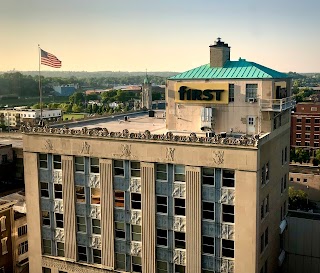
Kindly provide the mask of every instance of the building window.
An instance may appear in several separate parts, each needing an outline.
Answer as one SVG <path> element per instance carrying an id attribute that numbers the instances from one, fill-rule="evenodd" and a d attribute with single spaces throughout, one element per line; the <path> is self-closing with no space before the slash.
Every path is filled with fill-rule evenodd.
<path id="1" fill-rule="evenodd" d="M 61 170 L 62 168 L 62 166 L 61 155 L 53 155 L 53 169 L 57 170 Z"/>
<path id="2" fill-rule="evenodd" d="M 51 273 L 51 269 L 50 268 L 42 267 L 42 273 Z"/>
<path id="3" fill-rule="evenodd" d="M 311 123 L 311 122 L 310 118 L 306 118 L 306 123 Z"/>
<path id="4" fill-rule="evenodd" d="M 319 135 L 314 135 L 314 139 L 319 139 Z"/>
<path id="5" fill-rule="evenodd" d="M 50 255 L 52 255 L 51 242 L 51 240 L 49 240 L 43 239 L 43 254 Z"/>
<path id="6" fill-rule="evenodd" d="M 234 84 L 229 84 L 229 102 L 234 102 Z"/>
<path id="7" fill-rule="evenodd" d="M 85 187 L 81 186 L 75 186 L 76 196 L 76 201 L 79 203 L 84 203 L 86 202 L 85 197 Z"/>
<path id="8" fill-rule="evenodd" d="M 132 209 L 136 209 L 141 210 L 141 194 L 137 193 L 131 193 L 131 207 Z"/>
<path id="9" fill-rule="evenodd" d="M 298 126 L 297 124 L 296 129 L 297 131 L 301 131 L 301 126 L 300 125 Z"/>
<path id="10" fill-rule="evenodd" d="M 310 139 L 310 134 L 305 134 L 305 139 Z"/>
<path id="11" fill-rule="evenodd" d="M 45 226 L 50 226 L 50 221 L 51 223 L 50 219 L 50 215 L 49 211 L 42 211 L 42 225 Z"/>
<path id="12" fill-rule="evenodd" d="M 311 127 L 310 126 L 306 126 L 305 129 L 307 131 L 311 131 Z"/>
<path id="13" fill-rule="evenodd" d="M 140 162 L 136 162 L 132 161 L 130 163 L 130 171 L 131 177 L 140 177 Z"/>
<path id="14" fill-rule="evenodd" d="M 1 241 L 2 255 L 4 255 L 8 253 L 7 246 L 7 237 L 3 238 L 2 237 Z"/>
<path id="15" fill-rule="evenodd" d="M 57 199 L 63 199 L 62 186 L 62 184 L 54 184 L 54 198 Z"/>
<path id="16" fill-rule="evenodd" d="M 156 179 L 158 180 L 167 181 L 167 165 L 165 164 L 156 164 Z"/>
<path id="17" fill-rule="evenodd" d="M 168 273 L 168 262 L 164 261 L 157 261 L 157 271 L 155 272 L 160 273 Z"/>
<path id="18" fill-rule="evenodd" d="M 300 138 L 299 139 L 301 138 L 301 134 L 299 133 L 300 134 L 296 134 L 296 138 Z"/>
<path id="19" fill-rule="evenodd" d="M 174 234 L 174 238 L 175 248 L 184 249 L 185 249 L 186 244 L 185 239 L 185 233 L 181 232 L 179 232 L 175 231 Z"/>
<path id="20" fill-rule="evenodd" d="M 262 253 L 264 251 L 268 244 L 268 228 L 266 228 L 265 232 L 261 235 L 260 242 L 260 252 Z"/>
<path id="21" fill-rule="evenodd" d="M 56 242 L 57 256 L 62 257 L 64 257 L 64 243 L 60 242 Z"/>
<path id="22" fill-rule="evenodd" d="M 203 201 L 202 204 L 202 208 L 203 212 L 202 214 L 203 220 L 215 220 L 215 209 L 214 211 L 215 206 L 213 202 L 209 202 Z"/>
<path id="23" fill-rule="evenodd" d="M 301 146 L 301 142 L 300 141 L 296 141 L 296 146 Z"/>
<path id="24" fill-rule="evenodd" d="M 320 119 L 315 119 L 315 123 L 320 123 Z"/>
<path id="25" fill-rule="evenodd" d="M 46 182 L 40 182 L 40 186 L 41 190 L 40 189 L 41 195 L 41 197 L 48 198 L 49 198 L 49 184 Z"/>
<path id="26" fill-rule="evenodd" d="M 286 164 L 288 161 L 288 150 L 287 145 L 284 150 L 284 158 Z"/>
<path id="27" fill-rule="evenodd" d="M 131 240 L 134 241 L 141 241 L 141 226 L 139 225 L 131 225 Z"/>
<path id="28" fill-rule="evenodd" d="M 1 232 L 6 230 L 6 216 L 2 216 L 0 219 L 0 230 Z"/>
<path id="29" fill-rule="evenodd" d="M 125 239 L 125 223 L 123 222 L 115 222 L 115 236 L 116 238 Z"/>
<path id="30" fill-rule="evenodd" d="M 114 175 L 117 176 L 124 176 L 124 161 L 122 160 L 114 160 Z"/>
<path id="31" fill-rule="evenodd" d="M 76 172 L 84 172 L 85 168 L 84 170 L 84 157 L 75 157 L 75 168 Z"/>
<path id="32" fill-rule="evenodd" d="M 177 182 L 185 182 L 185 166 L 183 165 L 174 165 L 174 181 Z"/>
<path id="33" fill-rule="evenodd" d="M 185 216 L 185 199 L 179 198 L 174 198 L 174 214 L 176 215 Z"/>
<path id="34" fill-rule="evenodd" d="M 319 147 L 319 143 L 314 143 L 314 147 Z"/>
<path id="35" fill-rule="evenodd" d="M 97 249 L 92 249 L 92 252 L 93 262 L 97 264 L 101 264 L 101 250 Z"/>
<path id="36" fill-rule="evenodd" d="M 234 258 L 234 241 L 230 240 L 222 239 L 222 255 L 223 257 Z"/>
<path id="37" fill-rule="evenodd" d="M 202 236 L 202 246 L 203 254 L 208 255 L 208 254 L 210 255 L 214 255 L 215 253 L 215 248 L 214 250 L 215 245 L 214 242 L 214 238 L 206 236 Z"/>
<path id="38" fill-rule="evenodd" d="M 160 246 L 166 246 L 167 248 L 168 244 L 168 231 L 166 230 L 161 229 L 157 229 L 157 245 Z"/>
<path id="39" fill-rule="evenodd" d="M 305 145 L 306 146 L 310 146 L 310 142 L 307 142 L 306 140 Z"/>
<path id="40" fill-rule="evenodd" d="M 99 158 L 90 158 L 90 173 L 99 173 Z"/>
<path id="41" fill-rule="evenodd" d="M 91 188 L 91 204 L 100 204 L 100 188 Z"/>
<path id="42" fill-rule="evenodd" d="M 92 219 L 92 233 L 95 234 L 101 234 L 101 224 L 99 219 Z"/>
<path id="43" fill-rule="evenodd" d="M 297 123 L 301 123 L 302 121 L 302 119 L 300 118 L 298 118 L 296 119 Z"/>
<path id="44" fill-rule="evenodd" d="M 126 255 L 124 254 L 119 253 L 115 253 L 116 265 L 115 263 L 116 269 L 125 270 L 126 268 Z"/>
<path id="45" fill-rule="evenodd" d="M 222 186 L 225 187 L 235 187 L 235 172 L 232 170 L 222 170 Z"/>
<path id="46" fill-rule="evenodd" d="M 56 227 L 59 228 L 63 228 L 64 226 L 63 218 L 63 214 L 59 213 L 55 213 L 56 223 Z"/>
<path id="47" fill-rule="evenodd" d="M 20 237 L 26 234 L 27 234 L 27 225 L 24 225 L 18 228 L 18 237 Z"/>
<path id="48" fill-rule="evenodd" d="M 165 196 L 156 196 L 157 204 L 157 213 L 163 213 L 167 214 L 167 205 L 168 207 L 167 201 L 167 197 Z"/>
<path id="49" fill-rule="evenodd" d="M 87 248 L 84 246 L 79 245 L 78 248 L 78 260 L 80 261 L 87 262 Z"/>
<path id="50" fill-rule="evenodd" d="M 257 93 L 258 85 L 256 84 L 246 84 L 246 101 L 249 102 L 251 101 L 252 102 L 251 100 L 254 100 L 254 102 L 257 98 Z"/>
<path id="51" fill-rule="evenodd" d="M 269 211 L 269 195 L 266 195 L 268 196 L 264 199 L 263 200 L 261 203 L 260 212 L 261 216 L 261 220 L 264 219 L 264 218 L 267 214 Z"/>
<path id="52" fill-rule="evenodd" d="M 132 271 L 135 272 L 142 272 L 142 268 L 141 257 L 132 256 Z"/>
<path id="53" fill-rule="evenodd" d="M 120 208 L 124 208 L 125 206 L 125 195 L 124 191 L 115 190 L 114 193 L 114 199 L 115 207 Z"/>
<path id="54" fill-rule="evenodd" d="M 177 273 L 185 273 L 185 266 L 181 265 L 179 265 L 175 264 L 174 267 L 174 272 Z"/>
<path id="55" fill-rule="evenodd" d="M 18 255 L 21 255 L 27 252 L 28 252 L 28 241 L 24 241 L 26 242 L 23 242 L 18 245 Z"/>
<path id="56" fill-rule="evenodd" d="M 214 172 L 214 168 L 202 168 L 202 181 L 203 185 L 207 185 L 214 186 L 215 182 Z"/>
<path id="57" fill-rule="evenodd" d="M 77 216 L 77 231 L 79 232 L 86 233 L 86 218 L 82 216 Z"/>
<path id="58" fill-rule="evenodd" d="M 234 223 L 234 207 L 235 206 L 231 205 L 222 204 L 222 221 L 225 222 L 230 223 Z"/>
<path id="59" fill-rule="evenodd" d="M 269 182 L 269 163 L 266 163 L 266 164 L 262 166 L 261 171 L 261 184 L 263 185 Z"/>
<path id="60" fill-rule="evenodd" d="M 48 167 L 48 155 L 46 154 L 39 154 L 39 165 L 41 169 L 47 169 Z"/>
<path id="61" fill-rule="evenodd" d="M 320 131 L 320 127 L 314 127 L 315 132 L 316 131 Z"/>

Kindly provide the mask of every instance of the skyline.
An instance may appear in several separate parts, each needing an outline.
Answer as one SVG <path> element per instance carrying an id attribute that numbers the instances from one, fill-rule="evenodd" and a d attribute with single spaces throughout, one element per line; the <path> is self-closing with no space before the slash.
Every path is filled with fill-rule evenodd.
<path id="1" fill-rule="evenodd" d="M 38 43 L 45 50 L 57 56 L 62 62 L 62 69 L 52 69 L 43 65 L 40 70 L 51 71 L 145 71 L 173 71 L 182 72 L 209 62 L 209 46 L 219 37 L 231 47 L 231 60 L 236 60 L 240 57 L 282 72 L 294 71 L 299 73 L 320 72 L 319 53 L 317 46 L 320 42 L 320 38 L 317 34 L 320 21 L 317 11 L 320 7 L 320 1 L 308 0 L 303 2 L 279 1 L 271 0 L 266 3 L 257 4 L 255 0 L 248 0 L 240 2 L 232 1 L 224 4 L 217 1 L 201 0 L 197 2 L 177 0 L 173 2 L 168 0 L 156 1 L 138 0 L 134 2 L 127 0 L 110 1 L 98 0 L 91 2 L 85 0 L 80 3 L 76 0 L 48 2 L 33 0 L 26 2 L 12 0 L 0 2 L 0 23 L 2 27 L 2 40 L 0 44 L 0 71 L 38 71 Z"/>

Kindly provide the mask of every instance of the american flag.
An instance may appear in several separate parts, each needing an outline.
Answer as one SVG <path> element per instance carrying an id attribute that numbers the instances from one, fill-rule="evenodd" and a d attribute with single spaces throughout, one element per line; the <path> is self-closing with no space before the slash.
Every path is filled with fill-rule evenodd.
<path id="1" fill-rule="evenodd" d="M 56 56 L 41 49 L 40 48 L 41 52 L 41 64 L 52 67 L 57 68 L 61 68 L 61 62 Z"/>

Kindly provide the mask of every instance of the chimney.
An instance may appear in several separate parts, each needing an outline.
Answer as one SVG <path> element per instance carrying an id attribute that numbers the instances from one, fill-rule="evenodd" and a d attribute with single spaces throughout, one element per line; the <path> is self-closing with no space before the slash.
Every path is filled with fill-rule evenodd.
<path id="1" fill-rule="evenodd" d="M 223 67 L 226 61 L 230 60 L 230 47 L 225 43 L 221 41 L 221 38 L 217 38 L 217 40 L 214 45 L 210 45 L 210 67 Z"/>

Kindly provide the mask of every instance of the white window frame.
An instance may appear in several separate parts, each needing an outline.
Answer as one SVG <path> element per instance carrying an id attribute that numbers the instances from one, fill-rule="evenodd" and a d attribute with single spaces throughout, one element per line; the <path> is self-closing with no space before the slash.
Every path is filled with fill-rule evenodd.
<path id="1" fill-rule="evenodd" d="M 123 177 L 125 176 L 124 160 L 114 160 L 113 162 L 114 176 Z M 116 174 L 116 170 L 115 172 L 116 169 L 122 170 L 123 174 Z M 117 167 L 115 163 L 117 162 L 122 162 L 122 167 L 118 166 Z"/>
<path id="2" fill-rule="evenodd" d="M 8 237 L 3 238 L 1 240 L 2 254 L 3 255 L 7 254 L 8 252 L 7 245 L 7 241 Z"/>
<path id="3" fill-rule="evenodd" d="M 157 163 L 156 166 L 156 180 L 158 181 L 167 182 L 168 180 L 168 164 Z M 161 174 L 165 174 L 166 178 L 165 180 L 163 179 L 159 179 L 158 177 L 158 173 Z M 159 165 L 163 165 L 167 168 L 166 169 L 165 171 L 161 170 L 158 170 L 158 166 L 161 166 Z"/>
<path id="4" fill-rule="evenodd" d="M 25 241 L 21 243 L 18 245 L 18 255 L 22 255 L 28 252 L 28 241 Z"/>
<path id="5" fill-rule="evenodd" d="M 76 215 L 76 222 L 77 228 L 77 232 L 82 233 L 87 233 L 87 218 L 86 216 L 82 216 Z M 83 223 L 79 223 L 78 218 L 78 217 L 80 218 L 84 218 L 84 225 Z M 83 226 L 85 227 L 85 231 L 83 231 L 79 230 L 79 225 L 80 227 Z"/>
<path id="6" fill-rule="evenodd" d="M 6 230 L 6 216 L 2 216 L 0 219 L 0 231 L 2 232 Z"/>
<path id="7" fill-rule="evenodd" d="M 75 159 L 74 163 L 75 161 L 74 165 L 75 163 L 75 172 L 80 173 L 84 173 L 85 171 L 85 158 L 83 157 L 75 156 L 74 161 Z M 84 161 L 81 163 L 77 162 L 77 159 L 81 159 Z M 77 166 L 80 166 L 80 170 L 76 169 L 79 167 Z"/>

